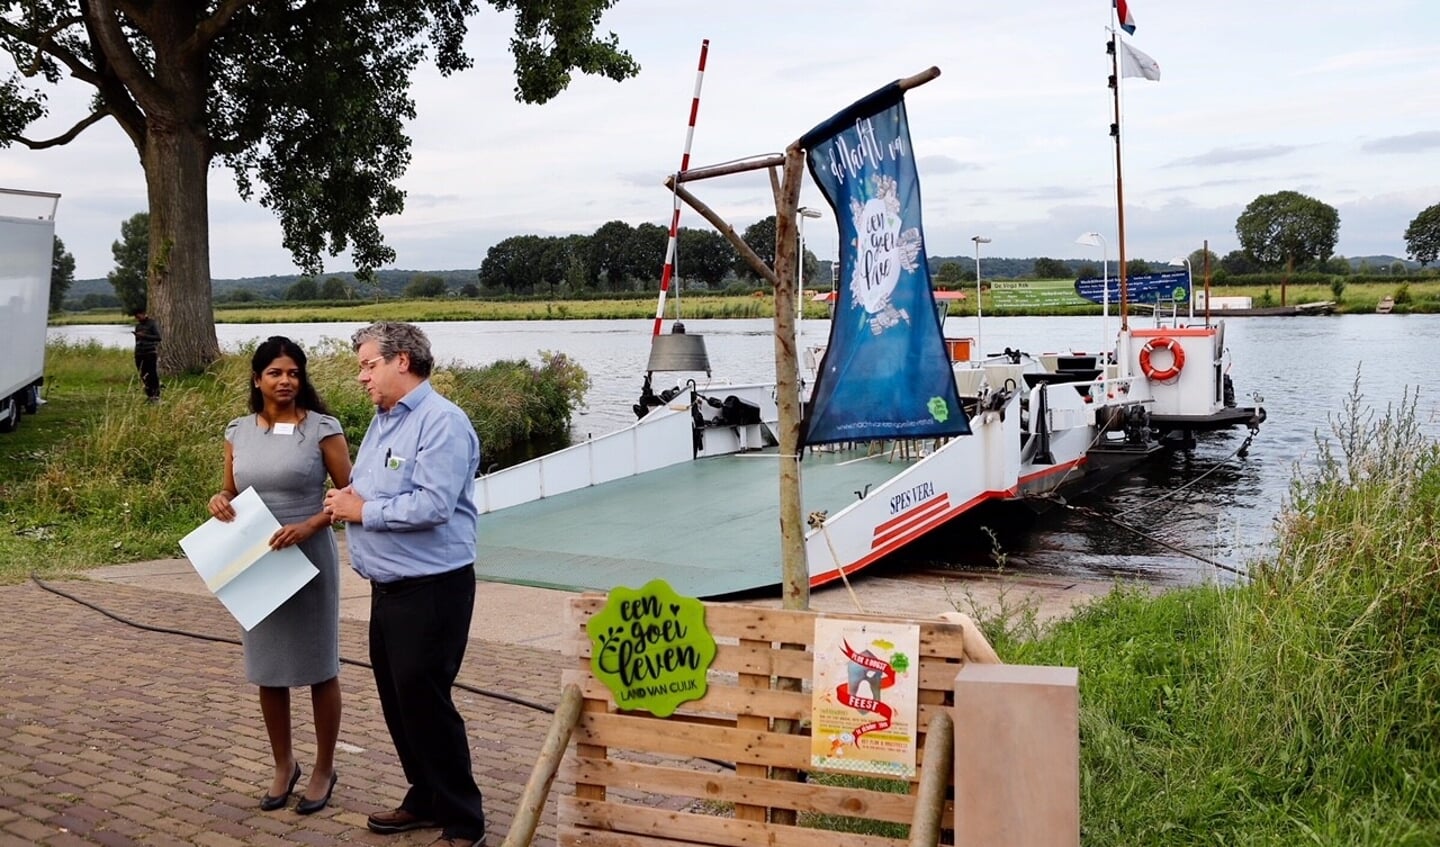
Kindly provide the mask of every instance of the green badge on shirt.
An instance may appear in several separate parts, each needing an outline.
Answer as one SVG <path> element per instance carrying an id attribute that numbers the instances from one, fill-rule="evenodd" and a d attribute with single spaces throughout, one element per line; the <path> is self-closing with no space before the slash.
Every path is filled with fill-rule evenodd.
<path id="1" fill-rule="evenodd" d="M 592 650 L 592 671 L 611 691 L 619 709 L 648 711 L 661 718 L 671 715 L 681 703 L 704 697 L 707 688 L 706 673 L 716 654 L 716 644 L 704 623 L 705 606 L 697 599 L 678 596 L 666 582 L 656 579 L 637 590 L 621 586 L 611 590 L 605 606 L 586 623 Z"/>

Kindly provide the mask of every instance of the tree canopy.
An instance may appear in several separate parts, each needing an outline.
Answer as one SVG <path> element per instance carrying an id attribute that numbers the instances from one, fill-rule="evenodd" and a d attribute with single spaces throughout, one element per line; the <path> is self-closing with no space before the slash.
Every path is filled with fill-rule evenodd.
<path id="1" fill-rule="evenodd" d="M 140 309 L 148 309 L 146 278 L 146 270 L 149 264 L 150 226 L 150 214 L 140 211 L 121 224 L 121 239 L 112 243 L 112 255 L 117 265 L 107 276 L 124 310 L 128 314 Z"/>
<path id="2" fill-rule="evenodd" d="M 1125 268 L 1127 277 L 1142 276 L 1151 272 L 1151 265 L 1145 260 L 1136 258 L 1127 260 Z"/>
<path id="3" fill-rule="evenodd" d="M 1422 267 L 1440 258 L 1440 203 L 1429 207 L 1419 213 L 1408 225 L 1404 235 L 1409 257 L 1421 263 Z"/>
<path id="4" fill-rule="evenodd" d="M 1042 257 L 1035 260 L 1033 273 L 1036 279 L 1059 279 L 1070 278 L 1070 268 L 1065 262 L 1049 257 Z"/>
<path id="5" fill-rule="evenodd" d="M 1204 248 L 1198 248 L 1189 254 L 1188 259 L 1192 276 L 1198 279 L 1203 279 L 1206 271 L 1208 259 L 1208 268 L 1212 273 L 1219 269 L 1221 261 L 1219 256 L 1214 252 Z"/>
<path id="6" fill-rule="evenodd" d="M 74 281 L 75 259 L 66 249 L 62 240 L 56 236 L 53 237 L 52 268 L 49 297 L 49 312 L 61 312 L 66 292 Z"/>
<path id="7" fill-rule="evenodd" d="M 742 239 L 759 258 L 769 267 L 774 267 L 776 251 L 776 215 L 770 215 L 747 227 L 742 234 Z M 758 276 L 745 260 L 737 254 L 732 267 L 738 277 L 749 280 L 759 280 Z"/>
<path id="8" fill-rule="evenodd" d="M 403 210 L 403 192 L 395 185 L 411 158 L 404 123 L 416 114 L 409 92 L 410 74 L 427 57 L 447 76 L 472 64 L 463 47 L 468 18 L 481 7 L 479 0 L 313 0 L 295 4 L 254 0 L 0 0 L 0 49 L 8 53 L 16 69 L 0 80 L 0 147 L 17 143 L 36 150 L 69 143 L 91 125 L 108 118 L 117 121 L 139 153 L 150 199 L 149 301 L 168 333 L 160 361 L 166 371 L 197 370 L 217 357 L 209 274 L 207 174 L 216 157 L 233 169 L 242 198 L 254 198 L 279 216 L 285 245 L 306 274 L 320 273 L 322 252 L 335 256 L 348 250 L 361 273 L 394 260 L 377 221 Z M 545 103 L 567 86 L 574 71 L 622 80 L 639 71 L 613 33 L 597 37 L 599 18 L 616 0 L 485 0 L 497 10 L 514 13 L 515 96 L 520 102 Z M 28 127 L 47 115 L 47 87 L 80 84 L 92 88 L 91 112 L 51 139 L 29 137 Z"/>
<path id="9" fill-rule="evenodd" d="M 1338 240 L 1339 216 L 1336 209 L 1314 198 L 1292 191 L 1282 191 L 1277 193 L 1259 196 L 1248 205 L 1236 221 L 1236 233 L 1243 249 L 1258 262 L 1269 267 L 1292 266 L 1308 262 L 1324 263 L 1330 257 Z"/>
<path id="10" fill-rule="evenodd" d="M 308 302 L 320 299 L 320 289 L 319 284 L 313 277 L 304 276 L 291 285 L 286 291 L 285 300 L 295 302 Z"/>
<path id="11" fill-rule="evenodd" d="M 321 299 L 333 301 L 351 299 L 352 293 L 343 280 L 337 277 L 331 276 L 325 280 L 321 287 L 319 294 Z"/>

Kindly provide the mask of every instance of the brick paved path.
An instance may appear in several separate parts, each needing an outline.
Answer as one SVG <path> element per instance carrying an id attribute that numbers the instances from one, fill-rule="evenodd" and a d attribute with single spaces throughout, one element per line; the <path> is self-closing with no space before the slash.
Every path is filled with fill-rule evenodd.
<path id="1" fill-rule="evenodd" d="M 328 809 L 306 818 L 290 810 L 260 813 L 257 803 L 273 772 L 254 687 L 245 682 L 240 646 L 136 629 L 28 583 L 0 588 L 0 845 L 252 845 L 311 844 L 424 845 L 439 835 L 438 829 L 381 837 L 365 830 L 367 814 L 396 806 L 406 785 L 382 719 L 369 668 L 341 665 L 344 712 L 337 761 L 339 781 Z M 501 842 L 550 722 L 550 714 L 457 689 L 457 705 L 466 720 L 477 780 L 485 795 L 491 847 Z M 98 582 L 72 581 L 53 585 L 140 623 L 238 639 L 240 629 L 215 599 Z M 553 707 L 559 694 L 560 654 L 542 649 L 472 640 L 459 681 Z M 308 775 L 314 751 L 308 692 L 298 689 L 291 694 L 297 754 Z M 340 631 L 342 658 L 365 661 L 365 623 L 343 620 Z M 554 794 L 571 788 L 557 782 L 535 844 L 555 843 Z"/>

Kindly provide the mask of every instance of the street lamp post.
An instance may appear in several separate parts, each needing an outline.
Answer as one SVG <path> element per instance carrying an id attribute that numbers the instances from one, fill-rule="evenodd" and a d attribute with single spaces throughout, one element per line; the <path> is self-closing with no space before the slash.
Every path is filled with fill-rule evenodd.
<path id="1" fill-rule="evenodd" d="M 1108 245 L 1102 234 L 1098 232 L 1089 232 L 1081 234 L 1077 239 L 1075 243 L 1092 247 L 1099 246 L 1102 250 L 1102 352 L 1106 349 L 1110 343 L 1108 332 L 1108 308 L 1109 302 L 1108 279 Z"/>
<path id="2" fill-rule="evenodd" d="M 797 211 L 798 262 L 797 267 L 797 320 L 803 317 L 804 287 L 804 268 L 805 250 L 804 223 L 807 218 L 817 219 L 823 216 L 819 210 L 802 206 Z"/>
<path id="3" fill-rule="evenodd" d="M 985 358 L 983 350 L 983 331 L 982 322 L 983 316 L 981 292 L 980 245 L 991 243 L 992 239 L 986 236 L 976 235 L 971 239 L 975 244 L 976 286 L 977 330 L 976 343 L 979 361 L 983 362 Z"/>
<path id="4" fill-rule="evenodd" d="M 1189 320 L 1193 324 L 1194 316 L 1194 296 L 1193 273 L 1189 257 L 1177 257 L 1170 260 L 1168 264 L 1175 267 L 1185 267 L 1187 272 L 1187 283 L 1189 298 Z"/>

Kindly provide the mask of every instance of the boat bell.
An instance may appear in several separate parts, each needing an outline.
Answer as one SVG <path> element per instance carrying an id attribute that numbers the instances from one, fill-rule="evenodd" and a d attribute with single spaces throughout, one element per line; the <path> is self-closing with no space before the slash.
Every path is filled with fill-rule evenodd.
<path id="1" fill-rule="evenodd" d="M 646 370 L 650 372 L 665 371 L 704 371 L 708 377 L 711 371 L 703 336 L 687 334 L 683 323 L 675 322 L 669 334 L 652 336 L 652 344 Z"/>

